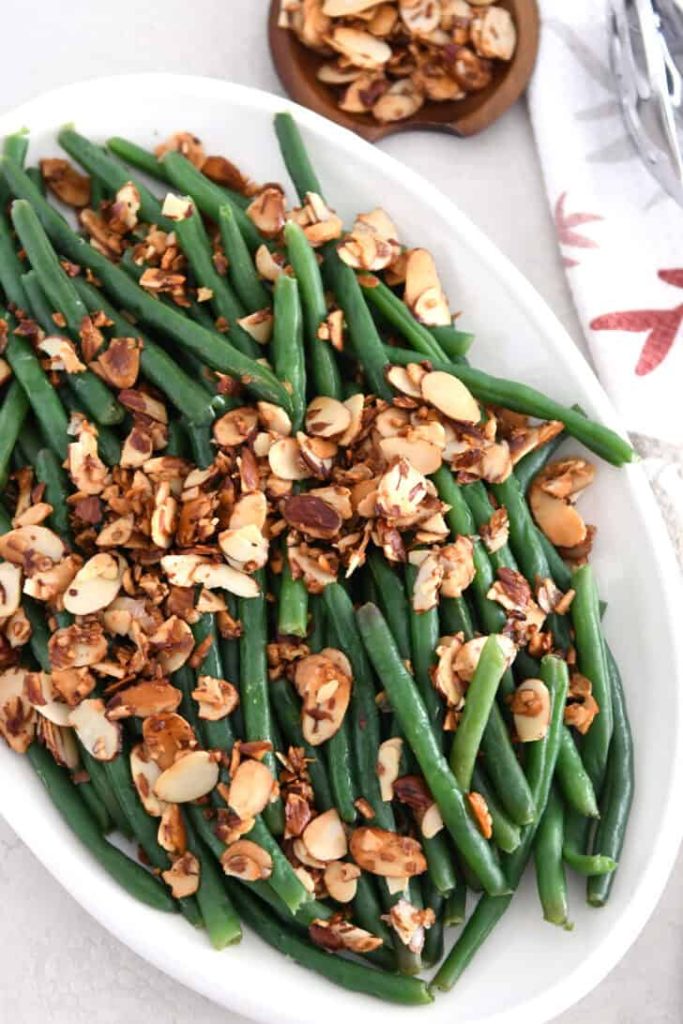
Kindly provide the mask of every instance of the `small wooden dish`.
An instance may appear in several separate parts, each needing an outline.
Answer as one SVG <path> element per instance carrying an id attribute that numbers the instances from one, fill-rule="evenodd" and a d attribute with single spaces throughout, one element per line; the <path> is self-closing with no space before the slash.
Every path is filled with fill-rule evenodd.
<path id="1" fill-rule="evenodd" d="M 402 121 L 385 124 L 378 123 L 369 115 L 351 115 L 338 108 L 336 101 L 336 90 L 316 79 L 316 72 L 325 58 L 301 44 L 292 31 L 278 27 L 280 0 L 271 0 L 269 19 L 269 42 L 275 68 L 286 91 L 297 102 L 354 131 L 369 141 L 374 142 L 394 133 L 415 129 L 428 129 L 448 132 L 464 137 L 480 132 L 500 117 L 520 96 L 528 84 L 537 54 L 539 38 L 539 14 L 536 0 L 501 0 L 500 6 L 507 8 L 514 18 L 518 36 L 515 54 L 509 63 L 496 62 L 493 80 L 485 90 L 470 94 L 461 100 L 440 103 L 428 102 L 414 115 Z"/>

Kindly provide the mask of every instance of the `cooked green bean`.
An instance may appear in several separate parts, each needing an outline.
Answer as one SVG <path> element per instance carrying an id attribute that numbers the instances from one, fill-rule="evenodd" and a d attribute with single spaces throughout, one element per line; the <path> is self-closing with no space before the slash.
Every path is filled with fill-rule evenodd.
<path id="1" fill-rule="evenodd" d="M 322 196 L 322 189 L 306 151 L 299 129 L 293 117 L 287 112 L 279 112 L 274 119 L 274 127 L 281 153 L 286 167 L 301 202 L 305 202 L 307 193 L 312 192 Z"/>
<path id="2" fill-rule="evenodd" d="M 599 814 L 595 792 L 590 778 L 584 766 L 582 758 L 570 730 L 566 726 L 562 733 L 560 749 L 557 763 L 556 774 L 557 781 L 565 802 L 582 816 L 596 818 Z"/>
<path id="3" fill-rule="evenodd" d="M 224 678 L 223 666 L 221 660 L 216 628 L 213 614 L 205 613 L 191 627 L 196 646 L 211 641 L 200 663 L 196 668 L 197 677 L 205 675 L 220 679 Z M 217 720 L 203 719 L 198 720 L 199 730 L 206 747 L 229 754 L 234 743 L 235 739 L 230 716 L 225 716 Z"/>
<path id="4" fill-rule="evenodd" d="M 558 449 L 567 438 L 563 431 L 542 445 L 533 449 L 515 464 L 514 473 L 523 494 L 526 493 L 534 478 L 547 464 Z"/>
<path id="5" fill-rule="evenodd" d="M 601 794 L 613 729 L 612 700 L 612 690 L 605 646 L 600 623 L 599 599 L 591 567 L 587 563 L 575 571 L 572 580 L 575 596 L 571 605 L 571 616 L 575 631 L 578 671 L 591 681 L 592 693 L 600 709 L 581 743 L 581 757 L 596 794 Z"/>
<path id="6" fill-rule="evenodd" d="M 400 298 L 378 278 L 373 275 L 362 273 L 357 276 L 358 282 L 367 301 L 382 314 L 386 321 L 400 333 L 412 349 L 421 356 L 441 360 L 447 360 L 447 356 L 428 329 L 416 320 L 408 308 Z M 415 361 L 420 361 L 417 355 Z"/>
<path id="7" fill-rule="evenodd" d="M 247 312 L 253 313 L 266 308 L 271 305 L 271 297 L 259 276 L 246 243 L 236 221 L 233 207 L 226 203 L 220 207 L 218 225 L 223 249 L 228 262 L 228 277 L 234 290 Z"/>
<path id="8" fill-rule="evenodd" d="M 537 829 L 534 841 L 534 857 L 537 887 L 544 918 L 548 922 L 568 930 L 574 928 L 568 918 L 568 905 L 567 886 L 562 853 L 564 829 L 564 810 L 562 801 L 554 785 L 550 791 L 545 809 Z"/>
<path id="9" fill-rule="evenodd" d="M 499 849 L 506 853 L 512 853 L 519 845 L 521 841 L 521 834 L 519 826 L 510 819 L 500 804 L 498 798 L 485 775 L 483 768 L 475 764 L 472 775 L 472 790 L 481 794 L 486 802 L 492 821 L 492 838 Z"/>
<path id="10" fill-rule="evenodd" d="M 392 568 L 380 552 L 372 548 L 368 551 L 367 563 L 376 585 L 379 606 L 390 628 L 402 658 L 406 662 L 410 661 L 412 654 L 410 638 L 410 617 L 409 604 L 404 587 L 400 585 L 397 569 Z"/>
<path id="11" fill-rule="evenodd" d="M 418 569 L 408 563 L 405 570 L 413 674 L 429 717 L 430 722 L 437 736 L 441 735 L 444 711 L 443 702 L 432 683 L 432 668 L 435 663 L 435 650 L 440 636 L 438 606 L 419 612 L 414 610 L 412 596 Z M 400 582 L 396 580 L 394 587 Z"/>
<path id="12" fill-rule="evenodd" d="M 3 491 L 7 481 L 9 468 L 13 452 L 29 409 L 29 401 L 25 391 L 18 379 L 13 379 L 9 383 L 4 391 L 0 408 L 0 487 Z"/>
<path id="13" fill-rule="evenodd" d="M 239 919 L 234 906 L 230 898 L 224 878 L 201 840 L 196 834 L 189 816 L 185 814 L 183 818 L 188 837 L 188 848 L 198 859 L 200 868 L 199 885 L 196 896 L 199 907 L 211 944 L 215 949 L 220 950 L 241 941 L 242 933 Z"/>
<path id="14" fill-rule="evenodd" d="M 290 395 L 292 427 L 294 432 L 302 429 L 306 406 L 306 373 L 304 352 L 302 310 L 297 280 L 281 273 L 276 281 L 274 289 L 274 327 L 271 347 L 274 368 L 276 375 Z"/>
<path id="15" fill-rule="evenodd" d="M 28 129 L 22 128 L 16 132 L 5 137 L 3 144 L 3 152 L 7 157 L 12 159 L 22 167 L 24 165 L 26 156 L 28 151 L 29 142 Z"/>
<path id="16" fill-rule="evenodd" d="M 49 518 L 52 526 L 62 539 L 70 541 L 72 534 L 69 519 L 69 507 L 67 500 L 69 491 L 67 477 L 59 461 L 51 449 L 43 447 L 37 453 L 34 463 L 36 478 L 45 485 L 45 500 L 53 506 Z"/>
<path id="17" fill-rule="evenodd" d="M 361 636 L 377 674 L 381 678 L 395 713 L 428 785 L 462 857 L 477 875 L 488 892 L 499 894 L 507 891 L 507 883 L 487 844 L 468 812 L 463 795 L 438 746 L 424 705 L 411 676 L 403 664 L 386 622 L 376 606 L 364 605 L 357 614 Z"/>
<path id="18" fill-rule="evenodd" d="M 22 270 L 22 265 L 17 253 L 9 221 L 4 212 L 0 210 L 0 283 L 5 294 L 6 302 L 20 309 L 28 310 L 28 300 L 21 280 Z"/>
<path id="19" fill-rule="evenodd" d="M 151 152 L 126 139 L 119 137 L 110 137 L 106 143 L 106 147 L 119 159 L 146 173 L 151 177 L 168 184 L 169 180 L 161 164 L 155 155 Z"/>
<path id="20" fill-rule="evenodd" d="M 543 419 L 554 419 L 563 422 L 567 433 L 583 443 L 588 448 L 609 462 L 617 466 L 638 460 L 634 449 L 614 431 L 551 399 L 530 386 L 496 377 L 467 365 L 431 360 L 433 369 L 442 370 L 460 379 L 478 400 L 485 404 L 500 405 L 511 410 Z M 414 351 L 386 346 L 385 353 L 388 362 L 405 365 L 416 361 Z"/>
<path id="21" fill-rule="evenodd" d="M 475 337 L 472 333 L 458 330 L 455 326 L 441 325 L 428 328 L 430 332 L 448 358 L 456 363 L 465 357 L 471 346 Z"/>
<path id="22" fill-rule="evenodd" d="M 311 747 L 304 739 L 301 727 L 301 708 L 290 682 L 284 677 L 270 683 L 269 694 L 278 723 L 287 743 L 292 746 L 301 747 L 308 762 L 308 768 L 314 792 L 315 807 L 321 812 L 329 809 L 335 805 L 320 748 Z"/>
<path id="23" fill-rule="evenodd" d="M 481 653 L 472 680 L 468 688 L 463 712 L 453 739 L 450 754 L 450 765 L 461 789 L 466 792 L 470 789 L 472 774 L 483 736 L 503 673 L 506 666 L 506 659 L 496 635 L 488 636 Z"/>
<path id="24" fill-rule="evenodd" d="M 9 334 L 5 355 L 18 381 L 30 402 L 34 415 L 42 427 L 47 442 L 58 457 L 63 460 L 67 457 L 68 441 L 67 430 L 68 420 L 58 394 L 50 383 L 28 340 L 24 337 Z M 14 390 L 8 393 L 15 403 Z M 11 438 L 14 425 L 8 424 Z M 20 403 L 17 408 L 23 408 Z"/>

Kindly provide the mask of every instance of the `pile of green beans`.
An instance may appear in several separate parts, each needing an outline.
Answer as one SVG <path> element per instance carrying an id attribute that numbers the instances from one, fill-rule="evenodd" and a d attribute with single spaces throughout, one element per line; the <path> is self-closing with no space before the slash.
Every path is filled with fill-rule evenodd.
<path id="1" fill-rule="evenodd" d="M 303 446 L 285 487 L 271 495 L 276 470 L 259 463 L 260 478 L 239 488 L 266 492 L 270 560 L 248 572 L 258 585 L 258 596 L 223 594 L 225 605 L 203 605 L 197 587 L 188 610 L 193 656 L 170 675 L 186 726 L 217 763 L 219 784 L 202 799 L 183 802 L 179 818 L 187 850 L 200 868 L 194 893 L 184 896 L 161 882 L 174 859 L 132 773 L 130 751 L 146 737 L 138 715 L 122 721 L 120 747 L 109 761 L 99 760 L 72 734 L 79 768 L 66 769 L 52 756 L 41 729 L 28 747 L 28 760 L 63 819 L 100 866 L 134 897 L 161 911 L 182 913 L 218 950 L 240 941 L 243 921 L 271 946 L 344 988 L 406 1006 L 426 1004 L 456 982 L 512 901 L 527 865 L 533 866 L 543 919 L 571 929 L 567 871 L 585 878 L 587 905 L 603 907 L 614 888 L 634 791 L 633 746 L 622 679 L 603 632 L 601 603 L 591 565 L 569 566 L 535 523 L 525 494 L 567 434 L 615 466 L 635 459 L 628 443 L 603 425 L 529 387 L 473 369 L 465 358 L 474 336 L 451 326 L 430 327 L 418 321 L 385 275 L 358 274 L 342 260 L 333 241 L 314 249 L 298 216 L 287 220 L 277 238 L 262 236 L 250 214 L 250 198 L 213 182 L 179 150 L 156 155 L 118 136 L 102 147 L 67 125 L 57 136 L 62 148 L 90 176 L 92 206 L 100 209 L 129 181 L 138 189 L 140 223 L 126 236 L 121 260 L 111 259 L 70 224 L 47 199 L 40 171 L 24 168 L 29 142 L 26 132 L 8 137 L 0 154 L 0 309 L 4 358 L 12 374 L 0 394 L 0 535 L 16 525 L 18 484 L 30 466 L 47 525 L 75 554 L 90 558 L 93 538 L 78 529 L 68 462 L 77 419 L 84 416 L 96 428 L 99 457 L 118 479 L 123 443 L 131 428 L 130 404 L 110 387 L 93 361 L 80 374 L 45 368 L 35 335 L 63 333 L 85 362 L 87 326 L 102 322 L 100 354 L 117 338 L 136 339 L 141 387 L 168 405 L 166 455 L 204 471 L 234 458 L 233 480 L 248 476 L 267 431 L 261 422 L 239 450 L 217 456 L 216 418 L 243 405 L 280 417 L 268 443 L 278 441 L 283 421 L 293 437 L 306 430 L 310 400 L 324 396 L 331 408 L 358 392 L 392 403 L 389 366 L 419 364 L 451 374 L 481 403 L 564 424 L 564 432 L 519 460 L 505 481 L 461 483 L 445 462 L 424 484 L 441 507 L 450 538 L 472 538 L 473 579 L 459 596 L 440 596 L 424 611 L 414 599 L 419 565 L 389 560 L 375 533 L 354 571 L 323 587 L 305 577 L 290 553 L 303 536 L 284 517 L 283 498 L 338 481 L 320 468 L 306 472 Z M 305 764 L 300 784 L 312 816 L 334 813 L 349 840 L 362 827 L 395 834 L 420 852 L 420 868 L 404 882 L 363 868 L 348 906 L 334 901 L 324 882 L 325 862 L 302 875 L 284 787 L 292 762 Z M 499 635 L 509 633 L 512 619 L 490 593 L 498 575 L 521 573 L 533 590 L 546 578 L 574 594 L 568 613 L 547 615 L 551 653 L 533 658 L 522 642 L 511 664 Z M 229 786 L 244 746 L 282 783 L 239 836 L 268 854 L 271 873 L 253 881 L 224 875 L 224 830 L 235 825 Z M 352 672 L 349 706 L 335 733 L 319 745 L 306 730 L 306 697 L 295 671 L 297 658 L 332 648 Z M 144 264 L 138 254 L 146 223 L 175 234 L 189 290 L 186 307 L 140 287 Z M 26 595 L 22 603 L 30 629 L 25 668 L 52 672 L 50 634 L 80 619 Z M 324 193 L 293 118 L 285 112 L 274 119 L 284 165 L 301 202 Z M 475 639 L 481 646 L 457 707 L 447 705 L 439 685 L 443 637 L 456 646 Z M 541 738 L 517 743 L 514 695 L 529 677 L 544 683 L 549 715 Z M 319 948 L 314 928 L 341 918 L 381 939 L 382 946 L 362 955 Z M 564 719 L 573 670 L 589 679 L 599 711 L 585 735 L 574 734 Z M 228 716 L 210 717 L 193 695 L 200 677 L 233 684 L 240 701 Z M 423 948 L 409 946 L 388 922 L 406 901 L 427 917 Z M 482 529 L 501 505 L 508 512 L 509 540 L 490 551 Z M 188 216 L 175 221 L 154 188 L 157 182 L 188 199 Z M 344 314 L 344 351 L 326 342 L 321 329 L 332 309 Z M 262 347 L 239 322 L 254 313 L 273 323 L 271 337 Z M 229 479 L 214 521 L 228 532 L 237 484 Z M 264 280 L 257 250 L 264 248 L 284 270 Z M 115 830 L 137 846 L 141 858 L 125 854 L 106 837 Z M 382 780 L 390 750 L 399 764 L 388 790 Z M 362 440 L 373 435 L 369 404 L 362 420 Z M 414 976 L 429 966 L 437 969 L 430 984 Z M 423 829 L 427 808 L 438 825 Z M 100 680 L 92 696 L 109 698 Z M 468 891 L 478 896 L 468 917 Z M 454 945 L 447 929 L 461 927 Z"/>

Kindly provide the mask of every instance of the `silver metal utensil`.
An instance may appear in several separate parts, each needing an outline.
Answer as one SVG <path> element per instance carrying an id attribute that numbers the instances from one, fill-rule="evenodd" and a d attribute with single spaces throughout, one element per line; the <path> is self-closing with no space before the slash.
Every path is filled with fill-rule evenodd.
<path id="1" fill-rule="evenodd" d="M 643 161 L 662 187 L 683 207 L 683 0 L 615 0 L 611 0 L 610 41 L 611 62 L 616 78 L 625 122 Z"/>

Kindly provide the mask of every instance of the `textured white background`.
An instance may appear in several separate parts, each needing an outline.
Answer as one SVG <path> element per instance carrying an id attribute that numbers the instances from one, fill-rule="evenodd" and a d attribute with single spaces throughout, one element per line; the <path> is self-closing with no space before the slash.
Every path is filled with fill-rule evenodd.
<path id="1" fill-rule="evenodd" d="M 3 60 L 0 69 L 0 113 L 54 86 L 99 75 L 140 71 L 162 71 L 222 77 L 279 93 L 280 87 L 270 63 L 264 35 L 267 0 L 67 0 L 2 0 Z M 2 821 L 0 823 L 0 1024 L 148 1024 L 150 1018 L 168 1024 L 243 1024 L 243 1020 L 226 1013 L 153 969 L 113 939 L 62 890 Z M 386 150 L 428 177 L 458 204 L 526 274 L 585 351 L 559 260 L 525 106 L 520 103 L 483 136 L 465 141 L 423 133 L 404 135 L 382 144 Z M 601 986 L 560 1020 L 564 1024 L 680 1024 L 683 1019 L 683 864 L 680 860 L 662 901 L 635 946 Z M 656 700 L 657 680 L 646 680 Z"/>

